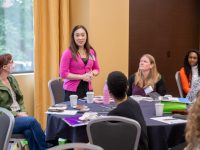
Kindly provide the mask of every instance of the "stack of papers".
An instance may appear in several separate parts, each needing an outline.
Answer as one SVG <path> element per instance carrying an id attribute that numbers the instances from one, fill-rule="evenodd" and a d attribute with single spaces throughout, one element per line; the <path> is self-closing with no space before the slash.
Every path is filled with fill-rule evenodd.
<path id="1" fill-rule="evenodd" d="M 85 112 L 80 118 L 79 116 L 79 120 L 85 121 L 90 120 L 96 119 L 98 117 L 98 113 L 96 112 Z"/>
<path id="2" fill-rule="evenodd" d="M 103 103 L 103 96 L 95 96 L 93 99 L 94 102 L 97 103 Z M 114 98 L 113 100 L 110 96 L 110 102 L 114 102 Z"/>
<path id="3" fill-rule="evenodd" d="M 133 95 L 129 97 L 131 97 L 131 98 L 138 102 L 141 101 L 156 101 L 154 100 L 150 97 L 146 97 L 137 95 Z"/>
<path id="4" fill-rule="evenodd" d="M 79 110 L 65 110 L 61 112 L 51 112 L 47 111 L 46 114 L 51 114 L 64 115 L 76 115 L 78 111 Z"/>
<path id="5" fill-rule="evenodd" d="M 48 108 L 48 112 L 62 112 L 67 109 L 67 105 L 62 103 L 60 104 L 56 104 Z"/>
<path id="6" fill-rule="evenodd" d="M 54 112 L 59 111 L 57 112 L 61 111 L 59 112 L 66 110 L 68 108 L 66 106 L 60 107 L 59 107 L 52 106 L 48 108 L 48 111 L 53 111 L 51 112 L 56 111 Z"/>
<path id="7" fill-rule="evenodd" d="M 150 119 L 162 122 L 168 124 L 172 124 L 185 123 L 188 121 L 186 120 L 175 118 L 174 118 L 171 116 L 166 116 L 164 117 L 158 117 L 150 118 Z"/>
<path id="8" fill-rule="evenodd" d="M 172 97 L 169 99 L 162 99 L 162 101 L 176 102 L 190 104 L 188 103 L 192 103 L 186 98 L 180 98 L 176 97 Z"/>

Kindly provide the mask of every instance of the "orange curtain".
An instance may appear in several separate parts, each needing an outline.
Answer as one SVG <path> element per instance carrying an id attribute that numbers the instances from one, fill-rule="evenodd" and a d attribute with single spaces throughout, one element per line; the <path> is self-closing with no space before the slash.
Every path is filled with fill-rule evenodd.
<path id="1" fill-rule="evenodd" d="M 44 129 L 46 122 L 46 116 L 45 112 L 46 112 L 51 103 L 50 97 L 48 89 L 48 81 L 52 78 L 59 76 L 59 62 L 62 52 L 68 47 L 69 43 L 69 0 L 34 0 L 34 22 L 35 44 L 35 77 L 34 100 L 34 115 L 41 124 Z"/>

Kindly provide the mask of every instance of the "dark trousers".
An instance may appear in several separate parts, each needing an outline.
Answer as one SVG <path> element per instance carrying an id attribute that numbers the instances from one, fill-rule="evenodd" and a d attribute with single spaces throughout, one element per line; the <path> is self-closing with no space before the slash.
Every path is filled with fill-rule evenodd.
<path id="1" fill-rule="evenodd" d="M 16 117 L 15 120 L 14 128 L 13 130 L 13 134 L 23 134 L 28 141 L 29 147 L 30 150 L 46 150 L 47 146 L 45 141 L 45 137 L 44 132 L 43 132 L 41 127 L 37 120 L 33 117 Z"/>
<path id="2" fill-rule="evenodd" d="M 70 91 L 65 90 L 65 101 L 69 101 L 70 100 L 69 97 L 71 95 L 78 95 L 78 99 L 80 99 L 86 97 L 86 92 L 89 91 L 88 84 L 88 82 L 86 82 L 82 80 L 81 80 L 77 88 L 77 91 L 76 92 Z"/>

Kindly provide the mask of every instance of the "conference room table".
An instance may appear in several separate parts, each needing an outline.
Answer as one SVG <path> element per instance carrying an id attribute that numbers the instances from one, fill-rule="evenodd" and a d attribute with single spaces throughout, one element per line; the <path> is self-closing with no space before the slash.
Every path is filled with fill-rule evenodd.
<path id="1" fill-rule="evenodd" d="M 155 117 L 155 101 L 140 101 L 139 104 L 141 108 L 147 127 L 147 131 L 149 140 L 149 149 L 152 150 L 167 150 L 167 149 L 183 142 L 184 142 L 184 137 L 185 123 L 169 124 L 164 123 L 159 121 L 153 120 L 150 118 Z M 86 131 L 86 125 L 85 125 L 74 127 L 69 126 L 66 122 L 63 121 L 63 118 L 71 117 L 72 116 L 68 115 L 48 114 L 47 116 L 46 137 L 46 141 L 49 141 L 56 140 L 59 138 L 65 138 L 71 141 L 72 142 L 88 142 L 88 139 Z M 97 112 L 101 115 L 105 115 L 114 108 L 115 108 L 115 103 L 113 103 L 106 105 L 94 103 L 90 104 L 84 102 L 80 100 L 78 100 L 78 104 L 84 105 L 83 104 L 88 106 L 92 112 Z M 66 109 L 74 109 L 70 107 L 69 102 L 65 102 L 65 104 L 69 107 Z M 75 114 L 79 116 L 82 114 L 80 113 Z"/>

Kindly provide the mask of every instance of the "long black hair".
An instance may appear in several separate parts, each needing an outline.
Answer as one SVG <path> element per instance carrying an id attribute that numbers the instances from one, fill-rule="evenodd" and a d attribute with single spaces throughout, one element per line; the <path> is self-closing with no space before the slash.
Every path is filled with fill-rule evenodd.
<path id="1" fill-rule="evenodd" d="M 76 61 L 76 57 L 78 53 L 78 50 L 79 48 L 74 39 L 74 35 L 75 31 L 81 28 L 86 32 L 86 38 L 87 36 L 86 41 L 86 42 L 84 46 L 84 48 L 86 51 L 86 53 L 87 57 L 88 57 L 90 53 L 90 49 L 93 49 L 91 45 L 89 43 L 89 39 L 87 29 L 82 25 L 78 25 L 74 27 L 71 33 L 71 38 L 70 47 L 69 47 L 72 53 L 73 60 L 74 58 Z"/>
<path id="2" fill-rule="evenodd" d="M 197 62 L 198 72 L 198 76 L 200 76 L 200 51 L 197 49 L 192 49 L 188 51 L 184 59 L 184 68 L 187 76 L 189 79 L 189 77 L 191 73 L 191 66 L 188 61 L 188 59 L 191 52 L 192 54 L 192 52 L 197 54 Z"/>

